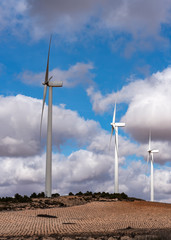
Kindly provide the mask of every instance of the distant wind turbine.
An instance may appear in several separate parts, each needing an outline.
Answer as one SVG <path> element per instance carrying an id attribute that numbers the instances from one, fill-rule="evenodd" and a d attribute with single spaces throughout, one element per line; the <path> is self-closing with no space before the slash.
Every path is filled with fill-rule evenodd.
<path id="1" fill-rule="evenodd" d="M 154 199 L 154 175 L 153 164 L 154 160 L 153 153 L 158 153 L 159 151 L 160 150 L 151 149 L 151 132 L 150 130 L 149 137 L 149 149 L 146 151 L 148 151 L 147 164 L 150 160 L 151 162 L 151 200 L 153 203 Z"/>
<path id="2" fill-rule="evenodd" d="M 44 86 L 43 100 L 41 117 L 40 128 L 40 135 L 41 133 L 42 124 L 43 114 L 44 108 L 47 90 L 47 87 L 49 87 L 49 91 L 48 108 L 48 113 L 47 132 L 47 139 L 46 158 L 46 170 L 45 189 L 45 196 L 47 197 L 51 197 L 52 185 L 52 88 L 55 87 L 61 87 L 63 86 L 63 82 L 59 81 L 52 81 L 51 83 L 52 75 L 49 79 L 49 64 L 50 48 L 52 36 L 51 35 L 50 40 L 48 54 L 46 72 L 45 77 L 45 81 L 42 83 Z"/>
<path id="3" fill-rule="evenodd" d="M 111 124 L 112 128 L 111 131 L 110 144 L 111 146 L 111 141 L 114 129 L 115 131 L 115 178 L 114 176 L 115 180 L 114 178 L 115 182 L 115 186 L 114 187 L 115 193 L 119 193 L 118 175 L 118 127 L 125 127 L 125 123 L 117 123 L 115 122 L 116 110 L 116 102 L 115 104 L 113 116 L 113 120 Z"/>

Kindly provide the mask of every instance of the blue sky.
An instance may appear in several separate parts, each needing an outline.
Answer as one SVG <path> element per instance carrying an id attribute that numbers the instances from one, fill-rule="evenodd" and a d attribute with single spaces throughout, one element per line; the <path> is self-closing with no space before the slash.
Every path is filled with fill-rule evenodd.
<path id="1" fill-rule="evenodd" d="M 140 0 L 127 1 L 123 0 L 90 0 L 86 1 L 72 0 L 48 0 L 9 0 L 0 2 L 0 77 L 1 81 L 0 96 L 0 120 L 1 124 L 0 139 L 0 196 L 12 196 L 17 192 L 21 194 L 28 194 L 44 191 L 45 171 L 45 155 L 47 115 L 47 104 L 45 110 L 43 121 L 42 142 L 39 138 L 40 121 L 43 93 L 43 84 L 45 73 L 50 35 L 53 33 L 50 57 L 50 73 L 54 79 L 63 81 L 63 88 L 53 88 L 53 191 L 62 194 L 67 194 L 71 191 L 75 193 L 81 191 L 114 191 L 114 137 L 112 141 L 113 148 L 108 150 L 114 104 L 117 99 L 117 111 L 116 120 L 125 122 L 127 126 L 123 129 L 119 129 L 119 190 L 132 196 L 150 200 L 150 176 L 146 169 L 149 128 L 152 130 L 152 145 L 161 151 L 154 156 L 155 166 L 154 178 L 155 182 L 155 201 L 171 202 L 171 167 L 170 163 L 171 155 L 171 111 L 170 107 L 171 97 L 171 33 L 171 3 L 167 0 L 148 1 Z"/>

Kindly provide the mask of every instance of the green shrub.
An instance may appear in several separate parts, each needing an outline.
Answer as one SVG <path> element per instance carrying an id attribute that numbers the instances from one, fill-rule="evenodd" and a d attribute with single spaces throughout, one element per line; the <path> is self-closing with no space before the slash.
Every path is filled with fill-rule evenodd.
<path id="1" fill-rule="evenodd" d="M 87 192 L 83 194 L 86 196 L 92 196 L 93 195 L 92 192 L 87 191 Z"/>
<path id="2" fill-rule="evenodd" d="M 129 197 L 123 192 L 122 191 L 121 196 L 123 199 L 127 199 Z"/>
<path id="3" fill-rule="evenodd" d="M 106 193 L 107 192 L 102 192 L 100 196 L 100 197 L 105 198 L 109 198 L 110 194 L 108 192 Z"/>
<path id="4" fill-rule="evenodd" d="M 30 196 L 30 198 L 37 198 L 37 195 L 34 191 Z"/>
<path id="5" fill-rule="evenodd" d="M 52 194 L 52 197 L 59 197 L 61 195 L 59 193 L 56 193 Z"/>
<path id="6" fill-rule="evenodd" d="M 75 195 L 71 192 L 69 192 L 69 196 L 73 196 Z"/>
<path id="7" fill-rule="evenodd" d="M 21 198 L 23 199 L 20 199 L 20 201 L 25 202 L 31 202 L 32 201 L 31 198 L 30 199 L 27 195 L 23 195 L 25 196 Z"/>
<path id="8" fill-rule="evenodd" d="M 21 200 L 23 198 L 20 194 L 16 193 L 14 196 L 16 200 Z"/>
<path id="9" fill-rule="evenodd" d="M 79 192 L 74 195 L 80 196 L 84 195 L 83 194 L 81 191 Z"/>
<path id="10" fill-rule="evenodd" d="M 38 193 L 37 197 L 40 198 L 44 198 L 45 197 L 45 193 L 43 192 L 39 193 Z"/>

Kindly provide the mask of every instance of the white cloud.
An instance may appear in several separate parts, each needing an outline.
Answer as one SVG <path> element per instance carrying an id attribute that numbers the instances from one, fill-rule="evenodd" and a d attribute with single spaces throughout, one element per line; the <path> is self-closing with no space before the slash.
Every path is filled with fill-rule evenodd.
<path id="1" fill-rule="evenodd" d="M 37 133 L 39 128 L 39 124 L 38 119 L 40 118 L 39 114 L 40 110 L 40 101 L 29 97 L 25 97 L 21 95 L 17 95 L 16 97 L 5 97 L 1 96 L 0 99 L 1 104 L 0 105 L 0 117 L 1 121 L 0 132 L 0 151 L 1 156 L 22 156 L 33 155 L 40 151 L 39 138 Z"/>
<path id="2" fill-rule="evenodd" d="M 82 30 L 88 30 L 87 25 L 95 31 L 108 30 L 116 32 L 125 32 L 132 35 L 135 39 L 141 39 L 142 42 L 138 44 L 143 44 L 143 39 L 145 38 L 154 37 L 159 40 L 160 34 L 161 24 L 166 23 L 170 23 L 170 17 L 169 10 L 171 7 L 169 0 L 160 1 L 162 0 L 152 1 L 134 1 L 130 2 L 122 0 L 117 0 L 113 1 L 109 0 L 106 1 L 102 0 L 98 1 L 94 0 L 89 0 L 85 2 L 77 0 L 71 0 L 59 1 L 51 0 L 47 3 L 46 1 L 38 1 L 30 1 L 29 13 L 34 23 L 35 29 L 40 28 L 43 33 L 48 31 L 55 32 L 59 34 L 67 34 L 76 33 Z"/>
<path id="3" fill-rule="evenodd" d="M 40 147 L 40 118 L 42 105 L 42 101 L 34 98 L 28 97 L 21 95 L 6 97 L 0 96 L 0 120 L 1 124 L 0 129 L 0 156 L 22 156 L 26 157 L 28 156 L 35 155 L 44 149 L 45 144 L 46 132 L 47 107 L 45 106 L 44 116 L 43 120 L 42 137 L 42 144 Z M 86 120 L 78 115 L 78 113 L 65 108 L 61 107 L 54 106 L 53 111 L 53 141 L 55 145 L 59 148 L 62 144 L 71 139 L 80 145 L 88 143 L 94 135 L 96 135 L 100 128 L 99 124 L 92 120 Z"/>
<path id="4" fill-rule="evenodd" d="M 29 32 L 33 39 L 39 39 L 52 33 L 55 33 L 68 41 L 73 41 L 78 40 L 81 36 L 90 34 L 93 35 L 109 36 L 113 41 L 113 48 L 118 48 L 118 43 L 126 46 L 125 54 L 127 55 L 139 48 L 153 48 L 157 43 L 162 41 L 163 45 L 169 44 L 161 37 L 161 29 L 163 24 L 170 25 L 171 16 L 170 15 L 171 4 L 169 0 L 155 0 L 147 1 L 142 0 L 138 1 L 134 0 L 130 1 L 120 0 L 99 0 L 101 1 L 93 0 L 82 1 L 78 0 L 67 0 L 63 1 L 59 0 L 51 0 L 47 1 L 43 0 L 30 1 L 26 0 L 23 1 L 9 0 L 8 3 L 4 1 L 0 3 L 0 9 L 1 31 L 5 29 L 10 29 L 13 33 L 23 35 L 24 32 Z M 123 38 L 122 32 L 126 34 L 127 40 Z"/>
<path id="5" fill-rule="evenodd" d="M 103 154 L 98 154 L 91 151 L 79 149 L 81 150 L 74 152 L 67 157 L 57 154 L 53 154 L 53 192 L 58 192 L 61 194 L 67 194 L 71 191 L 75 193 L 80 191 L 84 192 L 88 191 L 105 191 L 114 192 L 114 164 L 113 157 Z M 1 196 L 9 196 L 13 195 L 17 192 L 23 195 L 25 194 L 29 195 L 33 192 L 39 192 L 44 191 L 45 167 L 45 154 L 26 158 L 0 158 L 0 166 L 3 170 L 0 176 L 0 190 Z M 120 164 L 119 171 L 119 185 L 120 192 L 124 192 L 130 196 L 136 197 L 148 200 L 150 199 L 150 177 L 145 176 L 146 165 L 141 163 L 140 161 L 132 161 L 128 166 L 123 168 Z M 155 201 L 161 201 L 170 202 L 170 190 L 171 178 L 170 180 L 171 173 L 169 168 L 163 166 L 163 169 L 155 169 L 154 173 L 155 193 Z"/>
<path id="6" fill-rule="evenodd" d="M 170 124 L 171 120 L 171 112 L 170 105 L 167 103 L 171 102 L 171 68 L 169 67 L 162 71 L 163 72 L 158 72 L 149 77 L 144 80 L 138 80 L 131 82 L 127 85 L 122 87 L 120 91 L 111 93 L 103 96 L 100 91 L 96 92 L 93 88 L 89 88 L 87 92 L 92 102 L 94 111 L 98 113 L 103 113 L 107 111 L 113 107 L 116 99 L 118 103 L 124 103 L 128 104 L 128 108 L 125 114 L 121 120 L 126 123 L 125 131 L 131 135 L 135 140 L 142 142 L 146 142 L 148 138 L 149 129 L 151 128 L 153 140 L 160 141 L 171 142 L 171 128 Z"/>
<path id="7" fill-rule="evenodd" d="M 25 157 L 38 154 L 44 147 L 46 136 L 47 114 L 47 107 L 45 104 L 44 118 L 43 116 L 42 138 L 42 146 L 40 146 L 40 119 L 42 104 L 42 100 L 37 99 L 20 95 L 7 97 L 0 96 L 0 119 L 1 123 L 0 132 L 0 152 L 1 156 L 25 156 Z M 99 123 L 93 120 L 86 120 L 75 111 L 66 108 L 62 105 L 60 106 L 53 106 L 53 139 L 54 145 L 58 147 L 58 148 L 69 140 L 75 141 L 78 146 L 87 146 L 89 150 L 97 153 L 98 154 L 109 154 L 109 141 L 110 137 L 107 132 L 102 129 Z M 134 154 L 138 153 L 136 144 L 130 143 L 128 139 L 120 137 L 119 140 L 122 146 L 121 156 Z M 111 154 L 113 154 L 113 148 L 111 148 Z M 111 144 L 114 144 L 113 140 Z"/>
<path id="8" fill-rule="evenodd" d="M 92 63 L 79 63 L 79 62 L 74 65 L 69 67 L 69 69 L 67 70 L 63 70 L 56 68 L 49 72 L 49 76 L 53 76 L 52 81 L 54 80 L 63 81 L 64 88 L 65 87 L 69 87 L 67 88 L 73 87 L 79 84 L 81 84 L 86 87 L 93 83 L 92 79 L 94 75 L 91 72 L 91 71 L 94 67 Z M 29 71 L 26 71 L 22 73 L 17 76 L 26 84 L 36 85 L 41 86 L 42 82 L 44 82 L 45 73 L 40 73 L 36 74 Z"/>
<path id="9" fill-rule="evenodd" d="M 155 172 L 154 179 L 155 185 L 155 189 L 156 193 L 160 195 L 161 194 L 161 190 L 162 188 L 162 192 L 169 195 L 171 194 L 171 170 L 168 166 L 168 168 L 166 168 L 162 171 L 160 170 L 156 170 Z M 163 181 L 164 178 L 164 183 Z"/>
<path id="10" fill-rule="evenodd" d="M 130 196 L 138 197 L 143 199 L 150 200 L 150 176 L 146 176 L 146 165 L 141 163 L 140 161 L 135 161 L 137 162 L 131 162 L 127 169 L 122 168 L 121 170 L 120 168 L 120 182 L 128 188 L 128 192 Z M 154 197 L 156 201 L 170 202 L 170 172 L 170 168 L 164 167 L 160 169 L 155 169 L 155 163 L 154 165 Z"/>
<path id="11" fill-rule="evenodd" d="M 37 192 L 43 191 L 43 188 L 45 176 L 45 154 L 41 156 L 36 156 L 23 158 L 19 157 L 15 158 L 16 157 L 6 157 L 0 158 L 0 166 L 2 170 L 1 171 L 0 182 L 1 196 L 12 196 L 16 193 L 30 194 L 35 191 Z"/>
<path id="12" fill-rule="evenodd" d="M 78 145 L 83 145 L 84 149 L 74 151 L 67 156 L 60 154 L 53 154 L 53 191 L 62 194 L 66 194 L 71 191 L 75 193 L 81 191 L 113 191 L 114 167 L 114 147 L 109 151 L 108 145 L 110 136 L 109 133 L 100 128 L 99 124 L 95 121 L 82 119 L 76 112 L 60 107 L 54 106 L 54 137 L 53 141 L 56 145 L 60 145 L 64 143 L 69 139 L 74 140 Z M 0 144 L 0 167 L 1 171 L 0 178 L 0 188 L 1 196 L 9 196 L 13 195 L 17 192 L 30 195 L 33 191 L 38 192 L 44 191 L 45 171 L 45 153 L 41 153 L 39 138 L 39 123 L 42 101 L 21 95 L 14 97 L 0 97 L 1 132 Z M 120 192 L 125 191 L 128 195 L 148 199 L 148 195 L 149 191 L 145 182 L 146 167 L 145 163 L 130 161 L 126 157 L 133 155 L 141 156 L 146 155 L 146 148 L 130 142 L 127 138 L 119 136 L 119 172 Z M 160 194 L 156 190 L 156 199 L 159 200 L 169 201 L 170 177 L 170 169 L 161 165 L 161 170 L 155 170 L 156 184 L 160 185 Z M 43 139 L 45 139 L 46 130 L 43 126 Z M 155 154 L 155 163 L 157 158 Z"/>
<path id="13" fill-rule="evenodd" d="M 6 1 L 1 1 L 0 4 L 0 21 L 1 23 L 0 28 L 0 32 L 6 29 L 10 29 L 12 33 L 17 33 L 17 27 L 20 27 L 20 32 L 21 30 L 23 31 L 25 27 L 23 25 L 23 17 L 24 19 L 25 25 L 27 21 L 25 18 L 25 15 L 28 8 L 27 1 L 25 0 L 9 0 L 8 2 Z"/>

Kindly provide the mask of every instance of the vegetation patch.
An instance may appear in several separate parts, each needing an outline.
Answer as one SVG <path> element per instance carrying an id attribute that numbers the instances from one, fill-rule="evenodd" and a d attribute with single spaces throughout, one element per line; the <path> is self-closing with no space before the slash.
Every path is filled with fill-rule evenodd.
<path id="1" fill-rule="evenodd" d="M 59 193 L 54 193 L 51 198 L 46 198 L 44 192 L 38 193 L 38 194 L 34 192 L 29 197 L 25 195 L 23 196 L 17 193 L 12 197 L 4 197 L 0 198 L 0 211 L 21 210 L 25 209 L 29 209 L 42 208 L 40 209 L 59 207 L 68 207 L 72 206 L 85 204 L 89 202 L 96 201 L 129 201 L 140 200 L 142 199 L 132 198 L 128 197 L 127 194 L 123 193 L 94 192 L 88 191 L 84 193 L 80 191 L 79 192 L 74 194 L 75 193 L 70 192 L 67 196 L 62 196 L 61 197 Z"/>

